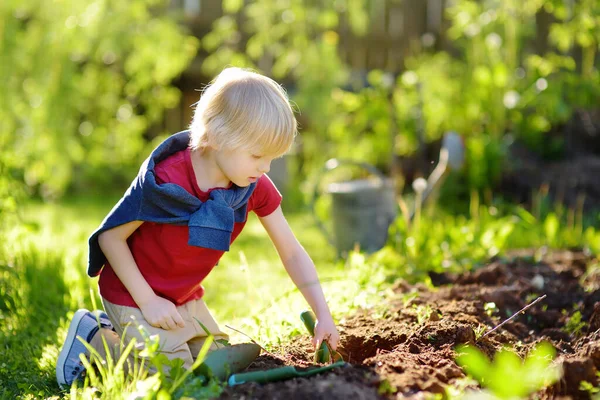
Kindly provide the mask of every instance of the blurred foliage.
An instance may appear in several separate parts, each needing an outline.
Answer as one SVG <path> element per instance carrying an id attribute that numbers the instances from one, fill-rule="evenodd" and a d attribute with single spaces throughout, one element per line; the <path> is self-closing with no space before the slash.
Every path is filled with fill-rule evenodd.
<path id="1" fill-rule="evenodd" d="M 292 95 L 302 111 L 304 155 L 313 168 L 327 158 L 340 156 L 367 161 L 388 171 L 393 155 L 409 156 L 417 151 L 422 142 L 431 142 L 441 138 L 444 132 L 451 130 L 461 133 L 465 138 L 468 166 L 465 182 L 468 189 L 484 189 L 492 186 L 501 173 L 508 146 L 516 138 L 547 157 L 559 157 L 562 150 L 561 139 L 548 140 L 547 132 L 567 122 L 576 108 L 589 108 L 595 106 L 600 95 L 600 75 L 594 62 L 600 38 L 600 3 L 595 0 L 565 2 L 561 0 L 453 1 L 446 9 L 448 28 L 445 34 L 451 42 L 452 52 L 435 52 L 423 41 L 424 50 L 409 58 L 392 73 L 384 71 L 351 71 L 338 55 L 338 34 L 346 21 L 356 34 L 365 34 L 371 27 L 370 16 L 375 5 L 360 1 L 342 1 L 319 3 L 299 1 L 259 0 L 245 7 L 240 0 L 224 1 L 225 15 L 215 22 L 213 29 L 202 41 L 209 54 L 202 67 L 212 75 L 228 64 L 253 67 L 279 79 L 289 79 L 294 85 Z M 535 18 L 543 13 L 553 18 L 547 45 L 537 54 L 536 41 L 540 40 Z"/>
<path id="2" fill-rule="evenodd" d="M 408 157 L 422 150 L 418 147 L 437 140 L 450 129 L 464 136 L 467 149 L 467 168 L 461 183 L 466 190 L 491 188 L 502 171 L 508 145 L 517 139 L 548 157 L 560 157 L 563 148 L 560 136 L 546 134 L 566 123 L 577 108 L 592 108 L 600 97 L 600 75 L 596 62 L 600 33 L 600 3 L 596 0 L 565 2 L 561 0 L 456 0 L 446 7 L 448 51 L 434 52 L 430 33 L 416 48 L 422 49 L 392 71 L 355 71 L 340 57 L 340 35 L 362 36 L 370 32 L 383 1 L 339 0 L 332 2 L 307 2 L 300 0 L 223 0 L 223 14 L 200 42 L 207 55 L 200 68 L 211 77 L 227 65 L 250 66 L 284 83 L 298 107 L 302 132 L 298 168 L 305 174 L 318 169 L 327 158 L 340 156 L 369 162 L 388 172 L 394 155 Z M 181 26 L 169 17 L 168 0 L 137 0 L 126 2 L 103 0 L 74 1 L 7 0 L 0 3 L 0 73 L 3 90 L 0 96 L 0 163 L 0 199 L 0 212 L 15 205 L 16 184 L 23 181 L 29 192 L 49 197 L 61 195 L 68 187 L 105 188 L 121 178 L 127 181 L 153 144 L 149 142 L 165 108 L 176 106 L 180 92 L 169 83 L 185 69 L 197 51 L 198 40 L 183 33 Z M 543 14 L 552 20 L 547 37 L 541 38 L 536 19 Z"/>
<path id="3" fill-rule="evenodd" d="M 243 7 L 244 1 L 226 0 L 223 3 L 224 15 L 214 22 L 212 31 L 202 39 L 202 46 L 209 54 L 201 66 L 206 74 L 213 75 L 219 72 L 224 66 L 231 65 L 254 68 L 284 83 L 286 87 L 292 87 L 290 94 L 300 111 L 298 116 L 303 134 L 304 154 L 321 161 L 337 151 L 340 144 L 353 142 L 350 136 L 337 140 L 323 140 L 330 120 L 336 112 L 335 105 L 331 100 L 332 93 L 348 82 L 350 69 L 339 57 L 339 27 L 344 24 L 357 35 L 364 35 L 369 27 L 368 0 L 341 0 L 333 2 L 308 2 L 301 0 L 256 0 Z"/>
<path id="4" fill-rule="evenodd" d="M 571 3 L 536 0 L 483 1 L 460 0 L 445 9 L 450 22 L 447 33 L 458 56 L 442 52 L 423 52 L 407 60 L 403 73 L 398 78 L 393 89 L 375 90 L 382 86 L 373 71 L 369 75 L 369 86 L 358 93 L 347 91 L 333 97 L 340 106 L 341 114 L 334 118 L 330 131 L 332 139 L 338 138 L 340 132 L 345 132 L 344 140 L 348 141 L 350 134 L 365 152 L 361 158 L 390 160 L 389 151 L 380 144 L 388 144 L 389 120 L 394 117 L 398 128 L 394 143 L 395 154 L 410 155 L 418 150 L 420 126 L 426 142 L 441 138 L 445 131 L 458 131 L 464 136 L 467 150 L 467 184 L 470 189 L 491 188 L 500 175 L 508 143 L 517 138 L 545 157 L 559 157 L 563 147 L 561 140 L 548 140 L 547 132 L 567 122 L 576 108 L 593 108 L 600 97 L 600 73 L 594 63 L 600 35 L 600 3 L 594 0 Z M 550 28 L 550 51 L 536 55 L 532 43 L 536 36 L 536 15 L 543 12 L 552 14 L 554 20 Z M 375 144 L 364 146 L 361 141 L 367 131 L 363 119 L 377 134 L 371 136 Z M 396 108 L 395 113 L 386 112 L 386 102 L 392 96 Z M 581 60 L 576 58 L 577 50 L 582 52 Z M 348 145 L 341 142 L 340 149 Z"/>
<path id="5" fill-rule="evenodd" d="M 415 280 L 429 280 L 429 273 L 459 273 L 479 267 L 494 257 L 502 257 L 502 254 L 511 249 L 528 248 L 539 248 L 542 253 L 548 249 L 581 248 L 591 254 L 600 254 L 600 231 L 596 227 L 600 217 L 585 217 L 582 209 L 566 211 L 561 205 L 549 208 L 537 207 L 531 213 L 522 207 L 497 201 L 492 205 L 480 205 L 478 193 L 474 191 L 471 198 L 470 211 L 465 215 L 451 215 L 434 203 L 427 206 L 422 213 L 417 213 L 411 221 L 407 215 L 402 215 L 390 226 L 387 246 L 370 256 L 367 262 L 380 266 L 389 271 L 390 277 L 405 276 Z"/>
<path id="6" fill-rule="evenodd" d="M 477 380 L 486 391 L 477 395 L 470 396 L 463 394 L 456 398 L 472 398 L 505 399 L 527 398 L 529 395 L 553 384 L 562 377 L 562 369 L 560 365 L 553 363 L 557 351 L 549 342 L 539 342 L 530 352 L 525 359 L 521 360 L 519 356 L 509 349 L 497 352 L 492 362 L 488 359 L 485 353 L 472 345 L 460 345 L 456 350 L 458 354 L 456 361 L 464 369 L 467 374 Z"/>
<path id="7" fill-rule="evenodd" d="M 0 3 L 0 81 L 3 89 L 0 93 L 0 171 L 0 197 L 2 201 L 0 213 L 9 209 L 14 185 L 23 181 L 29 191 L 47 197 L 61 195 L 76 177 L 106 189 L 114 178 L 133 174 L 147 149 L 147 141 L 143 136 L 153 124 L 161 120 L 164 109 L 178 104 L 180 92 L 169 83 L 184 70 L 195 54 L 198 44 L 195 38 L 185 35 L 174 20 L 164 16 L 168 1 L 152 0 L 113 1 L 109 0 L 81 1 L 5 0 Z"/>
<path id="8" fill-rule="evenodd" d="M 394 75 L 375 70 L 368 73 L 366 78 L 368 86 L 358 90 L 352 90 L 337 88 L 332 92 L 331 98 L 334 108 L 326 132 L 329 139 L 335 146 L 329 156 L 340 157 L 366 161 L 388 171 L 393 147 L 393 126 L 390 121 L 395 118 L 392 103 L 392 90 L 394 83 Z"/>

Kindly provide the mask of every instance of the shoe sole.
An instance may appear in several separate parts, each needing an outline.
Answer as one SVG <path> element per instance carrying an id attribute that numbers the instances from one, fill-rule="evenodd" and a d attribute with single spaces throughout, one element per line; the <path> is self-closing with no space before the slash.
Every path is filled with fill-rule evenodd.
<path id="1" fill-rule="evenodd" d="M 77 329 L 81 320 L 89 311 L 84 309 L 79 309 L 74 315 L 70 324 L 66 339 L 59 355 L 56 368 L 56 376 L 59 387 L 63 390 L 69 386 L 66 381 L 64 374 L 64 366 L 67 357 L 73 345 L 75 340 L 77 340 L 76 335 Z"/>

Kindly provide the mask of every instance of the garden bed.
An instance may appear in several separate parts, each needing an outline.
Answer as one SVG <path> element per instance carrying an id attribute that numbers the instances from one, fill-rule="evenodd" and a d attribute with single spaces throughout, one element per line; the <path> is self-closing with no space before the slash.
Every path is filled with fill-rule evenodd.
<path id="1" fill-rule="evenodd" d="M 436 289 L 430 289 L 423 284 L 411 285 L 401 281 L 394 286 L 395 300 L 391 301 L 381 317 L 373 318 L 368 310 L 339 322 L 341 351 L 350 365 L 321 375 L 261 385 L 250 383 L 226 389 L 221 395 L 221 399 L 341 399 L 424 398 L 429 394 L 444 393 L 446 386 L 457 384 L 466 375 L 455 361 L 455 347 L 461 343 L 475 344 L 490 357 L 507 345 L 523 357 L 540 341 L 549 341 L 557 351 L 556 363 L 563 365 L 564 374 L 556 384 L 538 393 L 538 398 L 588 398 L 588 392 L 580 390 L 580 383 L 584 380 L 597 387 L 597 371 L 600 367 L 600 274 L 596 258 L 579 251 L 555 251 L 539 257 L 538 263 L 532 251 L 520 251 L 492 261 L 483 268 L 456 276 L 442 274 L 431 277 Z M 304 368 L 311 365 L 312 347 L 307 335 L 283 346 L 277 353 L 286 356 L 262 355 L 248 370 L 275 368 L 286 364 Z M 548 295 L 545 299 L 486 337 L 476 340 L 476 329 L 484 324 L 489 330 L 542 294 Z"/>

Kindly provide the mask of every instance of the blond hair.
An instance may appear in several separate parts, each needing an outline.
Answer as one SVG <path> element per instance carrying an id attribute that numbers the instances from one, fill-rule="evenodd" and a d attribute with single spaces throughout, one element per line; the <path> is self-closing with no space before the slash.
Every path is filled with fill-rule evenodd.
<path id="1" fill-rule="evenodd" d="M 197 105 L 190 128 L 191 132 L 190 148 L 201 149 L 210 144 L 218 148 L 233 149 L 241 148 L 276 157 L 284 154 L 290 149 L 297 131 L 297 124 L 291 105 L 284 89 L 272 79 L 246 69 L 230 67 L 225 69 L 205 88 Z"/>

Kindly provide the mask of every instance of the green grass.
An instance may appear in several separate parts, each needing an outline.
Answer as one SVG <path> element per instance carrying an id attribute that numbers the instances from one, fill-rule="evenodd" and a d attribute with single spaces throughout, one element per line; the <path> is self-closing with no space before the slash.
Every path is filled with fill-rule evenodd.
<path id="1" fill-rule="evenodd" d="M 91 279 L 86 276 L 87 238 L 114 203 L 114 197 L 102 198 L 77 198 L 55 205 L 32 203 L 22 210 L 22 221 L 7 232 L 0 251 L 0 361 L 0 397 L 14 398 L 16 394 L 36 398 L 59 394 L 54 377 L 54 365 L 72 313 L 80 307 L 92 308 L 93 301 L 100 304 L 97 292 L 97 279 Z M 247 227 L 204 283 L 206 290 L 205 300 L 221 324 L 228 324 L 269 346 L 265 341 L 280 336 L 283 327 L 286 335 L 301 332 L 300 312 L 307 307 L 284 270 L 274 248 L 257 218 L 252 213 Z M 334 249 L 323 245 L 324 239 L 315 227 L 309 214 L 296 214 L 288 217 L 290 223 L 305 247 L 312 255 L 322 277 L 339 276 Z M 231 330 L 233 342 L 248 340 Z M 331 284 L 324 282 L 325 290 Z"/>
<path id="2" fill-rule="evenodd" d="M 22 219 L 0 233 L 0 398 L 60 398 L 65 395 L 58 390 L 54 375 L 55 362 L 72 313 L 80 307 L 92 308 L 93 303 L 99 304 L 96 281 L 86 276 L 87 238 L 114 203 L 116 197 L 76 198 L 55 205 L 31 203 L 22 208 Z M 386 296 L 393 295 L 387 288 L 396 278 L 427 281 L 428 270 L 464 270 L 483 265 L 488 258 L 514 247 L 585 247 L 597 254 L 600 250 L 600 233 L 571 213 L 549 212 L 532 215 L 521 208 L 480 206 L 475 204 L 470 216 L 452 216 L 435 209 L 425 210 L 410 227 L 400 218 L 391 229 L 390 244 L 372 256 L 353 252 L 345 262 L 336 261 L 334 251 L 315 227 L 311 215 L 306 212 L 288 214 L 288 221 L 316 264 L 334 317 L 338 320 L 360 307 L 373 309 L 374 316 L 386 314 Z M 269 349 L 305 331 L 298 315 L 307 305 L 288 277 L 258 219 L 251 217 L 245 230 L 204 283 L 206 289 L 205 300 L 218 321 L 244 332 Z M 88 398 L 91 390 L 74 391 L 72 398 Z M 247 341 L 243 335 L 230 331 L 233 342 Z M 155 381 L 152 390 L 167 384 Z M 114 390 L 127 395 L 126 388 Z"/>

